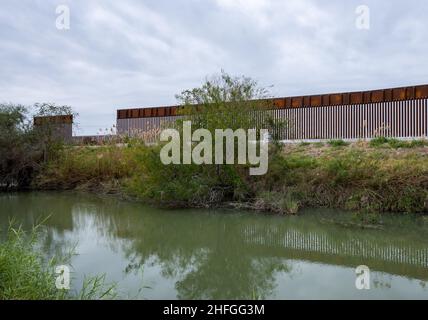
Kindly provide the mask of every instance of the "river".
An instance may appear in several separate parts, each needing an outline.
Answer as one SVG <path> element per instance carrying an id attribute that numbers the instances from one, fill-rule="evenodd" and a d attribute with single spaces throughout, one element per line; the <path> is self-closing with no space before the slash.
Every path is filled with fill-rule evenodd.
<path id="1" fill-rule="evenodd" d="M 333 210 L 307 210 L 297 217 L 274 216 L 242 211 L 220 210 L 173 210 L 157 209 L 138 203 L 83 194 L 50 192 L 46 193 L 22 193 L 0 194 L 0 228 L 4 231 L 12 217 L 27 229 L 45 217 L 50 216 L 46 223 L 46 234 L 41 244 L 47 256 L 57 252 L 68 252 L 74 245 L 76 254 L 70 261 L 73 290 L 80 289 L 84 275 L 105 274 L 107 281 L 117 283 L 119 294 L 124 298 L 159 299 L 408 299 L 428 299 L 428 219 L 411 215 L 399 216 L 383 216 L 382 229 L 364 229 L 347 224 L 353 221 L 352 214 Z M 356 267 L 361 265 L 369 266 L 370 290 L 359 290 L 356 286 Z"/>

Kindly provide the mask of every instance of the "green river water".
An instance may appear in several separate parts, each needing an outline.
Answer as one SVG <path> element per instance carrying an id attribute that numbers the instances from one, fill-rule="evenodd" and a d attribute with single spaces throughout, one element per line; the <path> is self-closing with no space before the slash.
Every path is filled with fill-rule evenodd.
<path id="1" fill-rule="evenodd" d="M 126 298 L 159 299 L 403 299 L 411 298 L 428 299 L 428 218 L 412 216 L 384 216 L 381 230 L 344 226 L 341 221 L 353 221 L 351 214 L 338 211 L 322 210 L 307 210 L 297 217 L 274 216 L 241 211 L 219 210 L 160 210 L 137 203 L 88 195 L 55 192 L 51 193 L 30 193 L 0 194 L 0 227 L 3 233 L 12 217 L 27 229 L 45 217 L 52 215 L 46 223 L 47 232 L 41 244 L 47 256 L 58 250 L 65 252 L 74 246 L 76 254 L 71 261 L 73 289 L 80 289 L 84 275 L 106 274 L 107 282 L 116 282 L 120 296 Z M 355 267 L 366 264 L 370 269 L 370 290 L 357 290 Z"/>

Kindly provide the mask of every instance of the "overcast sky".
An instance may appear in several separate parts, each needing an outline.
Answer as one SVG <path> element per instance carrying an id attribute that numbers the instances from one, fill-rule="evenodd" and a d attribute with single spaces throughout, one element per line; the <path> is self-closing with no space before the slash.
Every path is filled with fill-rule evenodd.
<path id="1" fill-rule="evenodd" d="M 205 77 L 223 69 L 230 74 L 251 76 L 263 86 L 273 85 L 272 95 L 284 96 L 368 89 L 428 83 L 428 0 L 365 0 L 174 0 L 154 1 L 111 0 L 0 0 L 0 101 L 30 104 L 37 102 L 53 102 L 70 105 L 79 113 L 80 130 L 76 134 L 92 134 L 115 123 L 117 108 L 156 106 L 175 104 L 174 94 L 201 84 Z M 356 7 L 366 4 L 370 10 L 370 30 L 356 28 Z M 68 5 L 70 12 L 70 30 L 57 30 L 57 5 Z"/>

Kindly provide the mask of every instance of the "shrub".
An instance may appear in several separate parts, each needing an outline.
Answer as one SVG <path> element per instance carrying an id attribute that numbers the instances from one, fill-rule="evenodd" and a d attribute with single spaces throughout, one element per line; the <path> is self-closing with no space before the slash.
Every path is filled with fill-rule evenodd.
<path id="1" fill-rule="evenodd" d="M 369 144 L 372 147 L 378 147 L 388 143 L 389 141 L 389 139 L 385 137 L 377 137 L 373 139 L 372 139 Z"/>
<path id="2" fill-rule="evenodd" d="M 291 214 L 293 215 L 298 213 L 299 207 L 299 202 L 293 198 L 289 193 L 285 194 L 277 192 L 271 192 L 267 191 L 269 192 L 264 192 L 260 193 L 257 197 L 254 205 L 256 209 L 265 211 L 269 211 L 282 214 Z"/>
<path id="3" fill-rule="evenodd" d="M 348 143 L 343 140 L 331 140 L 327 142 L 329 143 L 328 144 L 333 147 L 341 147 L 346 146 L 350 143 Z"/>
<path id="4" fill-rule="evenodd" d="M 244 200 L 254 197 L 254 191 L 251 187 L 252 178 L 248 175 L 248 167 L 244 165 L 193 165 L 163 165 L 159 157 L 161 145 L 149 148 L 142 146 L 138 147 L 139 152 L 138 163 L 138 174 L 128 181 L 127 188 L 133 194 L 148 201 L 168 203 L 175 205 L 183 203 L 194 206 L 206 206 L 221 203 L 227 201 Z M 184 91 L 176 97 L 183 107 L 181 112 L 183 117 L 174 125 L 181 133 L 184 119 L 192 121 L 192 130 L 203 128 L 209 130 L 214 138 L 216 129 L 242 129 L 246 130 L 254 128 L 254 112 L 268 107 L 266 99 L 267 91 L 263 88 L 259 87 L 254 80 L 244 77 L 233 77 L 223 72 L 220 76 L 209 79 L 200 87 Z M 262 128 L 272 128 L 272 119 L 266 119 L 264 123 L 260 124 Z M 272 147 L 270 152 L 279 152 L 280 148 Z M 237 163 L 237 153 L 235 153 L 235 163 Z M 274 142 L 276 142 L 276 136 L 272 135 Z M 194 113 L 196 106 L 199 112 Z M 181 140 L 184 135 L 180 135 Z"/>

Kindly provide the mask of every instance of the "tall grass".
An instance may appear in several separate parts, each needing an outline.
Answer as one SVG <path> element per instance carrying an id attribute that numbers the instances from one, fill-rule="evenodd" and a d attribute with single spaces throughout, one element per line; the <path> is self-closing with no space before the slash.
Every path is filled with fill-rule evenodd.
<path id="1" fill-rule="evenodd" d="M 117 188 L 118 181 L 130 176 L 135 167 L 131 149 L 112 144 L 101 146 L 71 147 L 66 149 L 55 159 L 48 163 L 44 169 L 42 174 L 35 179 L 34 184 L 36 188 L 49 189 L 73 189 L 77 187 L 84 187 L 97 190 L 108 184 L 109 188 Z"/>
<path id="2" fill-rule="evenodd" d="M 52 300 L 75 299 L 111 299 L 116 297 L 115 289 L 115 285 L 106 285 L 104 276 L 87 277 L 83 283 L 82 288 L 79 292 L 75 292 L 57 289 L 55 283 L 57 275 L 55 272 L 55 266 L 59 264 L 66 264 L 69 257 L 55 256 L 48 260 L 37 244 L 40 239 L 41 233 L 41 227 L 37 226 L 30 232 L 25 232 L 22 228 L 10 226 L 7 232 L 6 239 L 0 243 L 0 300 Z"/>

